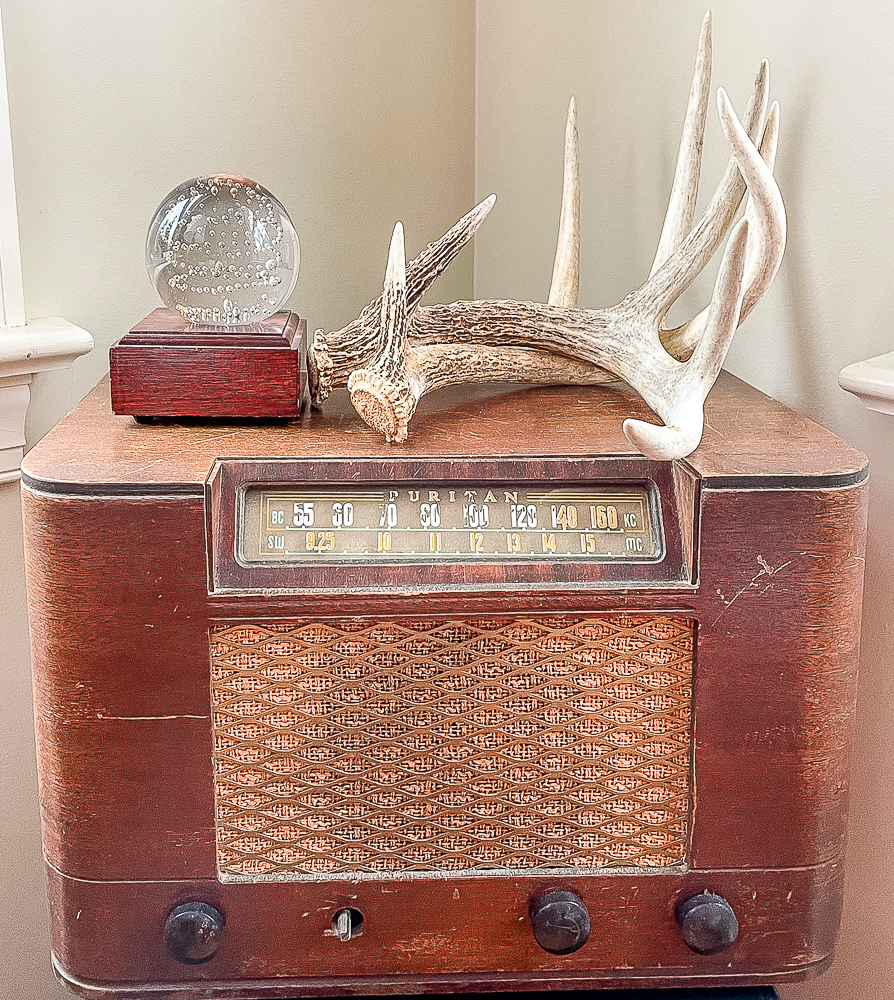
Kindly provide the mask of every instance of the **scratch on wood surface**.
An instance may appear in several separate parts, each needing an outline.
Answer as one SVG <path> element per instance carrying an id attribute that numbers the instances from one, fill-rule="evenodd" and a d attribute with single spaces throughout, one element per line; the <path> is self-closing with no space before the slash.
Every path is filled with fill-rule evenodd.
<path id="1" fill-rule="evenodd" d="M 419 935 L 409 940 L 395 942 L 393 946 L 395 950 L 410 954 L 427 954 L 432 955 L 442 954 L 452 944 L 450 936 L 440 933 L 430 933 Z"/>
<path id="2" fill-rule="evenodd" d="M 192 448 L 232 436 L 241 432 L 241 428 L 238 429 L 208 437 L 203 437 L 192 443 L 184 445 L 185 448 Z"/>
<path id="3" fill-rule="evenodd" d="M 128 475 L 132 476 L 153 468 L 163 461 L 161 457 L 143 466 L 135 469 L 129 470 Z"/>
<path id="4" fill-rule="evenodd" d="M 745 593 L 751 588 L 758 586 L 758 582 L 764 577 L 773 577 L 790 565 L 793 560 L 789 560 L 777 567 L 772 567 L 761 555 L 756 558 L 760 568 L 756 575 L 729 599 L 726 599 L 721 590 L 716 591 L 725 605 L 711 625 L 716 625 L 730 607 Z M 761 589 L 760 594 L 764 594 L 771 588 L 772 584 L 768 583 Z"/>

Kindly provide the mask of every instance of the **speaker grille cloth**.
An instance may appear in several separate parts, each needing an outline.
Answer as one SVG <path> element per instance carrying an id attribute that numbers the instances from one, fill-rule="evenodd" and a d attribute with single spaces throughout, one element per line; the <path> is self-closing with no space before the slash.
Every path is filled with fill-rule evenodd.
<path id="1" fill-rule="evenodd" d="M 690 619 L 618 615 L 368 621 L 360 618 L 221 625 L 211 631 L 211 656 L 217 851 L 219 877 L 226 881 L 414 874 L 671 867 L 685 863 L 691 808 L 691 703 L 694 624 Z"/>

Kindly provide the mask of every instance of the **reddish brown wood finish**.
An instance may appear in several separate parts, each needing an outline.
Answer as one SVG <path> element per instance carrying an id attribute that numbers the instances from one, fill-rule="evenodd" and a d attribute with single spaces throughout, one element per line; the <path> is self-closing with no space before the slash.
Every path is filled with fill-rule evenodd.
<path id="1" fill-rule="evenodd" d="M 423 400 L 430 409 L 405 449 L 387 448 L 344 410 L 307 415 L 293 428 L 136 427 L 128 418 L 111 416 L 101 388 L 26 458 L 24 491 L 40 781 L 56 960 L 63 976 L 83 992 L 199 998 L 640 986 L 761 984 L 805 978 L 830 961 L 840 909 L 848 775 L 848 736 L 854 698 L 865 520 L 864 458 L 843 442 L 726 376 L 709 400 L 709 432 L 701 449 L 671 472 L 630 454 L 616 434 L 618 413 L 638 412 L 632 395 L 609 391 L 603 415 L 580 390 L 528 390 Z M 358 616 L 554 614 L 566 611 L 602 615 L 632 612 L 679 614 L 697 622 L 694 705 L 694 817 L 688 872 L 683 873 L 387 879 L 222 884 L 216 880 L 208 631 L 215 622 Z M 214 556 L 232 545 L 233 515 L 212 467 L 222 457 L 237 474 L 242 456 L 282 468 L 286 482 L 299 462 L 343 471 L 358 461 L 380 465 L 446 460 L 458 475 L 497 450 L 527 469 L 556 454 L 597 463 L 607 479 L 659 478 L 677 550 L 693 571 L 660 581 L 631 567 L 626 581 L 512 588 L 456 579 L 452 587 L 427 587 L 408 578 L 379 593 L 341 567 L 328 587 L 288 594 L 288 574 L 270 576 L 268 592 L 213 593 Z M 534 944 L 526 917 L 530 895 L 550 887 L 576 891 L 589 906 L 594 928 L 589 944 L 571 956 L 550 956 Z M 224 944 L 216 957 L 200 967 L 179 965 L 164 952 L 161 930 L 170 907 L 196 898 L 222 908 L 227 920 Z M 703 957 L 687 950 L 673 920 L 675 902 L 706 889 L 723 895 L 737 911 L 743 933 L 729 952 Z M 335 907 L 356 905 L 366 917 L 363 936 L 346 944 L 325 934 Z"/>
<path id="2" fill-rule="evenodd" d="M 23 468 L 41 480 L 59 485 L 114 484 L 117 491 L 149 484 L 155 493 L 162 484 L 202 486 L 215 459 L 231 457 L 282 458 L 301 455 L 333 459 L 376 458 L 385 461 L 432 457 L 631 456 L 631 446 L 620 429 L 624 418 L 656 419 L 640 398 L 626 386 L 531 388 L 472 386 L 439 390 L 421 399 L 407 443 L 397 446 L 387 444 L 355 415 L 345 391 L 335 391 L 321 411 L 308 408 L 292 423 L 261 428 L 242 425 L 142 426 L 127 417 L 111 417 L 108 384 L 103 381 L 25 460 Z M 747 482 L 757 477 L 764 481 L 857 476 L 864 470 L 866 457 L 838 437 L 723 371 L 706 402 L 706 427 L 701 445 L 683 463 L 700 481 Z M 101 433 L 95 447 L 85 447 L 86 440 Z"/>
<path id="3" fill-rule="evenodd" d="M 263 887 L 192 881 L 130 885 L 79 882 L 50 872 L 51 907 L 58 913 L 53 951 L 67 978 L 92 984 L 96 968 L 103 969 L 105 985 L 133 989 L 157 981 L 193 985 L 192 996 L 207 997 L 212 989 L 228 985 L 238 997 L 258 996 L 278 987 L 281 995 L 302 995 L 307 986 L 341 982 L 353 992 L 376 992 L 412 978 L 440 980 L 440 988 L 421 992 L 452 992 L 455 984 L 483 984 L 504 979 L 503 989 L 588 987 L 732 984 L 759 984 L 797 980 L 823 963 L 833 946 L 841 877 L 840 866 L 830 864 L 811 869 L 779 872 L 751 871 L 693 872 L 674 878 L 619 875 L 577 879 L 573 889 L 588 906 L 595 930 L 584 948 L 569 956 L 550 955 L 538 948 L 530 932 L 527 916 L 529 897 L 568 883 L 563 878 L 447 879 L 318 885 L 270 883 Z M 209 964 L 189 967 L 177 963 L 164 952 L 161 930 L 170 907 L 194 899 L 205 900 L 226 914 L 226 944 Z M 685 946 L 674 920 L 674 904 L 707 888 L 722 894 L 740 915 L 743 930 L 731 949 L 719 955 L 696 955 Z M 357 907 L 365 916 L 363 935 L 345 944 L 329 933 L 334 913 L 343 906 Z"/>
<path id="4" fill-rule="evenodd" d="M 157 309 L 110 348 L 111 401 L 114 413 L 142 417 L 277 418 L 297 418 L 306 392 L 305 350 L 306 324 L 293 313 L 283 312 L 247 330 L 192 326 L 173 310 Z"/>
<path id="5" fill-rule="evenodd" d="M 733 515 L 749 502 L 788 525 L 791 538 L 764 539 L 758 552 L 727 548 L 732 525 L 723 516 L 720 534 L 703 540 L 702 584 L 698 591 L 572 591 L 532 594 L 507 592 L 439 595 L 333 595 L 207 597 L 203 550 L 194 541 L 204 535 L 201 500 L 120 499 L 103 505 L 99 523 L 96 500 L 29 497 L 41 525 L 40 555 L 29 555 L 30 579 L 42 582 L 32 593 L 37 697 L 41 756 L 54 763 L 53 796 L 44 796 L 46 857 L 59 870 L 85 878 L 140 879 L 214 877 L 207 626 L 215 620 L 286 620 L 301 615 L 387 617 L 406 615 L 530 612 L 679 611 L 699 621 L 696 679 L 696 784 L 699 802 L 694 851 L 705 867 L 773 868 L 819 864 L 840 855 L 847 781 L 847 724 L 852 706 L 859 621 L 853 590 L 861 572 L 860 551 L 862 490 L 706 494 Z M 797 528 L 816 518 L 816 506 L 827 507 L 820 521 L 828 535 L 805 550 Z M 111 554 L 103 537 L 141 539 L 140 547 Z M 124 843 L 107 839 L 117 822 L 129 831 Z M 790 564 L 772 575 L 764 574 L 758 556 L 772 568 Z M 840 573 L 849 591 L 836 597 Z M 82 807 L 88 787 L 93 798 L 90 811 Z M 55 708 L 66 705 L 64 723 Z"/>

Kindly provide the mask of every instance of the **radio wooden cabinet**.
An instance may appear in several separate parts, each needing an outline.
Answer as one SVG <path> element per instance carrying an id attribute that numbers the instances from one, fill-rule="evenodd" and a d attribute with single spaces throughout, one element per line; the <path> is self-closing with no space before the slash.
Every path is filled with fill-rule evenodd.
<path id="1" fill-rule="evenodd" d="M 685 461 L 661 464 L 633 453 L 619 430 L 624 417 L 650 414 L 627 389 L 480 388 L 425 397 L 405 446 L 386 446 L 338 398 L 286 425 L 145 425 L 111 414 L 105 382 L 25 458 L 23 480 L 39 767 L 55 967 L 61 979 L 84 996 L 214 998 L 781 983 L 815 974 L 831 961 L 841 906 L 851 724 L 858 654 L 865 519 L 865 457 L 828 432 L 725 373 L 708 399 L 703 444 Z"/>

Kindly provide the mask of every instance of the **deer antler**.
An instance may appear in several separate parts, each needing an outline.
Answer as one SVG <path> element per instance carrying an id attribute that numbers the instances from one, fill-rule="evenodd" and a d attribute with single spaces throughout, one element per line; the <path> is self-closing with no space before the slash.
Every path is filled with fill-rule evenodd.
<path id="1" fill-rule="evenodd" d="M 576 309 L 578 262 L 576 111 L 572 100 L 567 128 L 562 220 L 549 304 L 502 301 L 459 302 L 443 306 L 418 306 L 422 293 L 472 236 L 494 203 L 491 195 L 407 267 L 404 258 L 402 226 L 395 227 L 383 295 L 366 307 L 354 323 L 327 338 L 319 332 L 309 358 L 316 373 L 315 399 L 324 398 L 330 384 L 347 384 L 357 413 L 390 441 L 403 441 L 418 399 L 432 389 L 455 382 L 499 380 L 591 384 L 618 376 L 631 384 L 664 422 L 664 426 L 629 419 L 623 429 L 633 444 L 652 458 L 682 458 L 698 446 L 702 434 L 704 400 L 719 372 L 735 330 L 768 287 L 780 263 L 785 241 L 785 211 L 772 172 L 778 126 L 778 106 L 773 106 L 762 129 L 768 82 L 767 64 L 762 64 L 742 126 L 723 91 L 717 92 L 720 118 L 733 158 L 701 219 L 692 226 L 707 98 L 710 55 L 710 17 L 705 16 L 678 165 L 664 229 L 650 277 L 642 287 L 608 310 Z M 729 230 L 747 185 L 749 196 L 746 214 L 729 237 L 710 305 L 676 330 L 666 330 L 664 319 L 671 306 L 712 257 Z M 753 143 L 761 135 L 760 151 Z"/>
<path id="2" fill-rule="evenodd" d="M 577 307 L 579 290 L 580 239 L 579 147 L 577 123 L 576 102 L 572 96 L 569 106 L 566 124 L 562 200 L 557 248 L 552 279 L 548 301 L 550 305 Z"/>
<path id="3" fill-rule="evenodd" d="M 310 367 L 311 390 L 316 406 L 324 401 L 333 387 L 344 386 L 353 370 L 371 360 L 379 353 L 385 333 L 381 325 L 383 296 L 379 296 L 365 307 L 358 318 L 338 332 L 324 336 L 321 330 L 315 331 L 315 339 L 308 356 Z M 428 245 L 409 265 L 406 277 L 408 314 L 412 314 L 427 289 L 471 239 L 495 203 L 496 195 L 491 195 L 468 213 L 438 240 Z"/>

